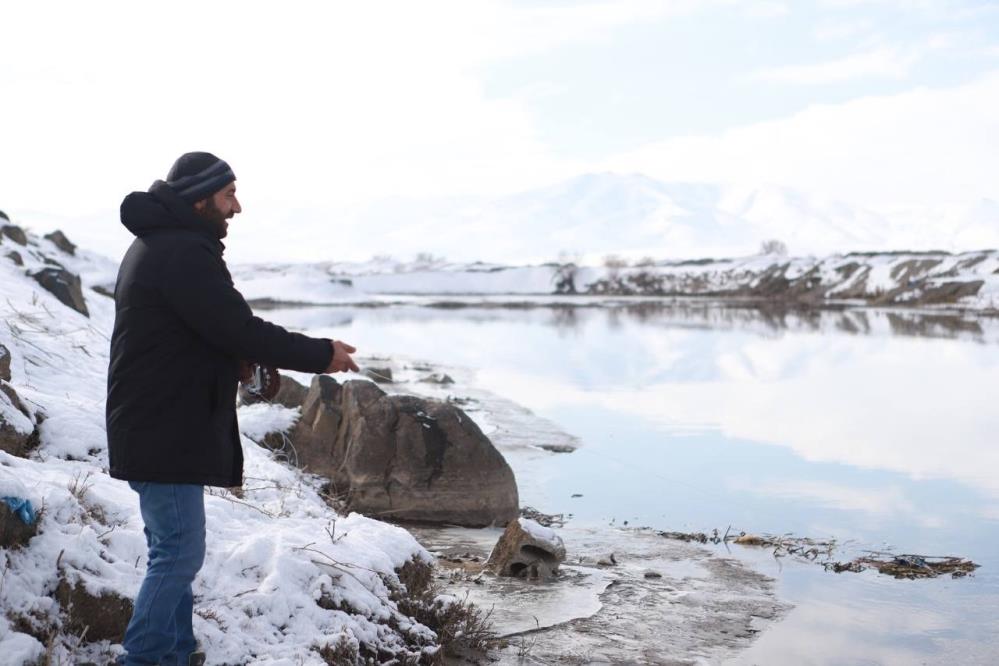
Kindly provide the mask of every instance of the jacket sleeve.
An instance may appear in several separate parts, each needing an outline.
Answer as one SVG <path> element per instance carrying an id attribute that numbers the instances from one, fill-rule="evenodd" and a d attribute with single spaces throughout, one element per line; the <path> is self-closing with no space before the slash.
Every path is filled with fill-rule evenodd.
<path id="1" fill-rule="evenodd" d="M 221 258 L 200 243 L 178 249 L 168 257 L 162 272 L 161 294 L 182 320 L 212 345 L 235 357 L 276 367 L 306 372 L 321 373 L 328 367 L 332 357 L 332 345 L 328 339 L 319 339 L 292 332 L 255 316 L 243 297 L 235 288 Z"/>

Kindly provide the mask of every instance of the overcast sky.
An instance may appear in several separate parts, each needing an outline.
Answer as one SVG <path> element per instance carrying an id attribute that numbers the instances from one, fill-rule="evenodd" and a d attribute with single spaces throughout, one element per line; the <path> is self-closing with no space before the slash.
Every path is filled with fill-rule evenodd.
<path id="1" fill-rule="evenodd" d="M 4 34 L 0 55 L 0 209 L 38 230 L 62 220 L 68 232 L 115 255 L 128 241 L 115 219 L 122 196 L 164 176 L 174 158 L 187 150 L 211 150 L 231 163 L 238 177 L 246 229 L 274 227 L 276 256 L 318 259 L 321 242 L 306 250 L 280 248 L 280 224 L 307 224 L 315 234 L 335 234 L 340 210 L 382 198 L 502 194 L 538 187 L 592 171 L 639 172 L 661 180 L 780 184 L 866 206 L 961 204 L 999 194 L 999 3 L 970 0 L 819 0 L 808 2 L 706 0 L 583 2 L 422 1 L 418 2 L 98 2 L 7 2 L 0 11 Z M 272 250 L 256 247 L 254 259 Z"/>

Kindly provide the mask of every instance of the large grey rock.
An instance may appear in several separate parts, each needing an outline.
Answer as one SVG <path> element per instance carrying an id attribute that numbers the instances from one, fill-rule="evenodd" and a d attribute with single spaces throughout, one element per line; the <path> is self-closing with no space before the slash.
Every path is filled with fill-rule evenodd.
<path id="1" fill-rule="evenodd" d="M 39 439 L 37 427 L 29 416 L 29 412 L 20 399 L 13 387 L 5 382 L 0 382 L 0 449 L 12 455 L 26 458 L 30 451 L 38 445 Z"/>
<path id="2" fill-rule="evenodd" d="M 11 373 L 10 366 L 12 357 L 10 352 L 4 345 L 0 344 L 0 380 L 6 381 L 10 381 L 11 377 Z"/>
<path id="3" fill-rule="evenodd" d="M 334 450 L 339 438 L 339 429 L 342 418 L 340 403 L 342 388 L 336 380 L 326 375 L 316 375 L 301 406 L 301 416 L 292 432 L 291 437 L 300 466 L 311 472 L 332 478 L 335 464 Z"/>
<path id="4" fill-rule="evenodd" d="M 5 236 L 18 244 L 23 246 L 27 245 L 27 236 L 23 229 L 15 225 L 8 224 L 0 226 L 0 236 Z"/>
<path id="5" fill-rule="evenodd" d="M 43 237 L 53 242 L 56 246 L 56 247 L 70 255 L 75 255 L 76 246 L 69 240 L 60 229 L 46 235 Z"/>
<path id="6" fill-rule="evenodd" d="M 89 317 L 89 313 L 82 291 L 80 277 L 62 268 L 45 268 L 31 275 L 42 287 L 51 293 L 63 304 Z"/>
<path id="7" fill-rule="evenodd" d="M 542 580 L 553 579 L 557 575 L 559 563 L 565 561 L 566 553 L 562 539 L 551 528 L 542 526 L 535 521 L 524 518 L 510 521 L 486 562 L 486 566 L 500 575 Z"/>
<path id="8" fill-rule="evenodd" d="M 20 254 L 16 251 L 10 251 L 5 256 L 12 261 L 15 265 L 19 266 L 23 266 L 24 262 Z"/>
<path id="9" fill-rule="evenodd" d="M 372 382 L 354 380 L 341 385 L 328 376 L 317 376 L 302 407 L 302 417 L 291 436 L 301 465 L 331 479 L 334 492 L 345 499 L 346 509 L 388 519 L 479 526 L 507 523 L 518 515 L 518 494 L 513 472 L 500 453 L 467 415 L 454 405 L 413 396 L 387 395 Z"/>

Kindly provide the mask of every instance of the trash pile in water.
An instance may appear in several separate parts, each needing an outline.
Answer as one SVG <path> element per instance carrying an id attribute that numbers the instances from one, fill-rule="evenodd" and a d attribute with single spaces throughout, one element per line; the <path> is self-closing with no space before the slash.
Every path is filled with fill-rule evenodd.
<path id="1" fill-rule="evenodd" d="M 837 546 L 835 540 L 824 540 L 788 535 L 756 535 L 743 532 L 732 534 L 730 527 L 722 536 L 716 528 L 711 534 L 693 532 L 657 531 L 658 535 L 664 538 L 689 542 L 720 544 L 734 543 L 739 545 L 774 549 L 773 554 L 775 558 L 790 556 L 822 564 L 825 570 L 837 573 L 848 572 L 856 573 L 870 569 L 900 579 L 923 579 L 949 575 L 953 578 L 960 578 L 972 573 L 980 566 L 969 559 L 953 556 L 927 556 L 876 551 L 867 551 L 865 555 L 843 562 L 832 560 Z"/>
<path id="2" fill-rule="evenodd" d="M 889 553 L 871 553 L 845 563 L 837 562 L 824 563 L 825 568 L 837 573 L 846 572 L 858 572 L 872 568 L 883 574 L 892 576 L 899 579 L 914 579 L 933 578 L 948 574 L 953 578 L 965 577 L 980 566 L 970 560 L 952 556 L 924 556 L 908 554 L 897 555 Z"/>

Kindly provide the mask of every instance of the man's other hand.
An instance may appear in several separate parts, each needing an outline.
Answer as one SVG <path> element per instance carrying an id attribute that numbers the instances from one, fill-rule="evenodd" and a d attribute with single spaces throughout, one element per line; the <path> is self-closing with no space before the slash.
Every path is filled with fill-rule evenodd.
<path id="1" fill-rule="evenodd" d="M 329 373 L 344 372 L 349 371 L 358 372 L 359 368 L 349 355 L 357 351 L 353 346 L 344 342 L 337 340 L 332 341 L 333 355 L 330 365 L 325 372 Z"/>

